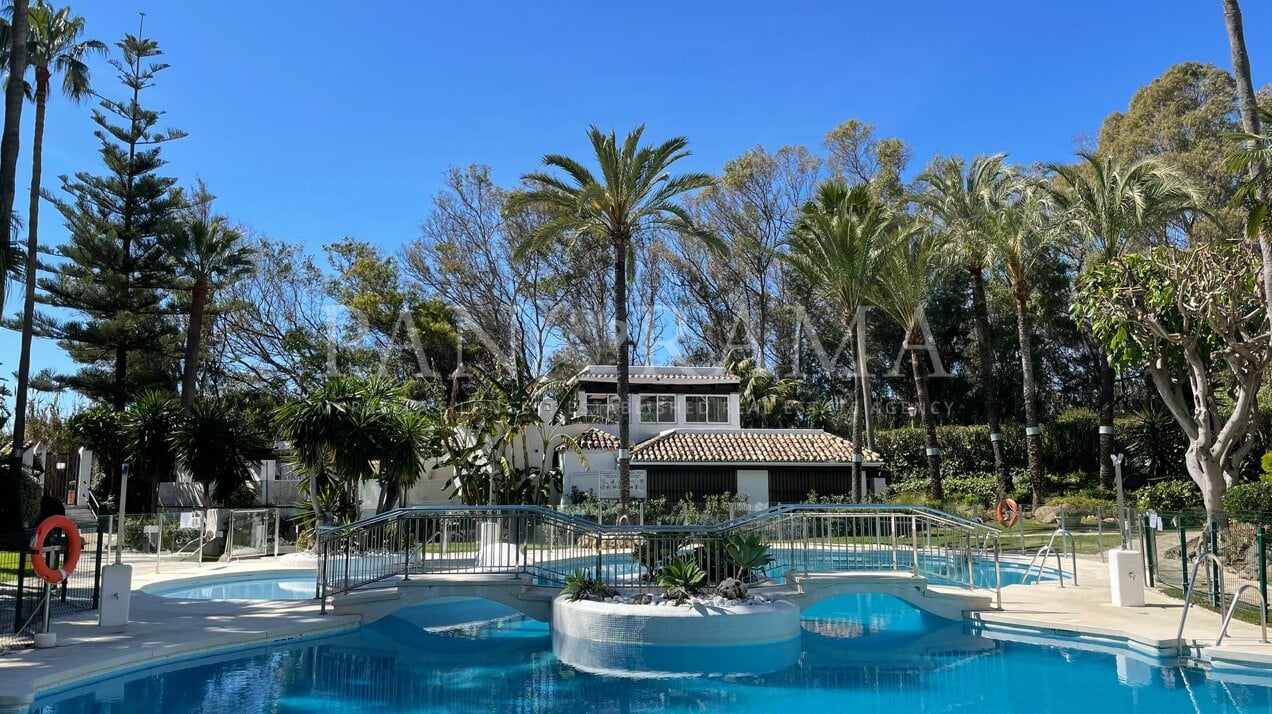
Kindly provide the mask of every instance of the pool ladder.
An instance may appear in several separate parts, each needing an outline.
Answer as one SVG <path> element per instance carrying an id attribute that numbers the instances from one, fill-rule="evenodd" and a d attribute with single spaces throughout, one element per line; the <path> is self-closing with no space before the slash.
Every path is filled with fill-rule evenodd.
<path id="1" fill-rule="evenodd" d="M 1071 558 L 1073 584 L 1077 586 L 1078 582 L 1076 564 L 1076 540 L 1073 534 L 1065 528 L 1059 528 L 1051 536 L 1047 544 L 1039 549 L 1032 558 L 1021 582 L 1026 585 L 1036 563 L 1038 568 L 1034 583 L 1040 582 L 1045 566 L 1047 555 L 1054 555 L 1057 565 L 1060 587 L 1064 587 L 1064 571 L 1060 552 L 1053 546 L 1057 537 L 1062 537 L 1062 545 L 1067 542 Z"/>
<path id="2" fill-rule="evenodd" d="M 1207 561 L 1214 565 L 1214 570 L 1218 575 L 1218 591 L 1221 605 L 1225 594 L 1223 570 L 1222 562 L 1215 554 L 1201 551 L 1196 558 L 1185 594 L 1185 600 L 1176 639 L 1182 644 L 1185 626 L 1189 610 L 1193 602 L 1192 598 L 1196 588 L 1200 566 Z M 1267 632 L 1267 603 L 1258 586 L 1247 582 L 1237 589 L 1222 621 L 1221 627 L 1214 644 L 1216 646 L 1221 645 L 1235 612 L 1241 596 L 1247 591 L 1252 591 L 1258 596 L 1260 607 L 1261 643 L 1268 643 Z M 1213 586 L 1216 582 L 1208 575 L 1207 580 Z"/>

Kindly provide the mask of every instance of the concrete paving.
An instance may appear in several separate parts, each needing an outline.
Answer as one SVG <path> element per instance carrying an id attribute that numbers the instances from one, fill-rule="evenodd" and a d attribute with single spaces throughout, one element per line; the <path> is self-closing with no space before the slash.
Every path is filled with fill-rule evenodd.
<path id="1" fill-rule="evenodd" d="M 0 656 L 0 709 L 24 709 L 38 692 L 121 670 L 177 658 L 344 631 L 359 626 L 358 615 L 320 614 L 318 606 L 310 601 L 217 602 L 163 598 L 133 590 L 130 625 L 112 631 L 97 626 L 96 611 L 56 620 L 52 628 L 60 640 L 57 648 L 16 650 Z M 1212 647 L 1221 625 L 1221 616 L 1196 606 L 1190 611 L 1182 646 L 1176 635 L 1183 603 L 1150 589 L 1143 608 L 1121 608 L 1111 605 L 1108 566 L 1095 556 L 1078 557 L 1078 585 L 1061 587 L 1057 582 L 1004 587 L 1002 609 L 966 613 L 969 621 L 1010 640 L 1012 629 L 1025 633 L 1093 638 L 1146 655 L 1174 657 L 1183 654 L 1217 668 L 1272 667 L 1272 644 L 1261 643 L 1259 626 L 1234 620 L 1222 647 Z M 290 557 L 225 564 L 166 566 L 158 575 L 141 564 L 134 565 L 134 589 L 155 582 L 294 568 L 312 572 L 313 562 Z"/>

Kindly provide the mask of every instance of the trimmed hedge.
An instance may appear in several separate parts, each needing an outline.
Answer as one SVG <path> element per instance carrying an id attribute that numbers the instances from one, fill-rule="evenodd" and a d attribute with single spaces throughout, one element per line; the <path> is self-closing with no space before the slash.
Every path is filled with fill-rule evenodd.
<path id="1" fill-rule="evenodd" d="M 1172 512 L 1195 510 L 1204 508 L 1201 490 L 1192 481 L 1168 480 L 1149 485 L 1139 490 L 1137 502 L 1139 509 Z"/>

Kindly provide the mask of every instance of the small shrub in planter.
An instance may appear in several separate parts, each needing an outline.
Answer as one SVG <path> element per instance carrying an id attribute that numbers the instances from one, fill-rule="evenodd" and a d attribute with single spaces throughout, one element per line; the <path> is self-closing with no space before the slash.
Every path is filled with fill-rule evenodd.
<path id="1" fill-rule="evenodd" d="M 680 605 L 691 596 L 696 595 L 700 593 L 706 581 L 706 573 L 695 561 L 685 558 L 676 558 L 667 563 L 660 569 L 659 584 L 666 592 L 667 597 L 676 600 Z"/>

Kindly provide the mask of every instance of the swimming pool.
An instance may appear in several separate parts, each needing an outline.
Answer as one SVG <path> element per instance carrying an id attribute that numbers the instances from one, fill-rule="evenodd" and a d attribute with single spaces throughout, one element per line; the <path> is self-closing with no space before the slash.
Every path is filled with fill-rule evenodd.
<path id="1" fill-rule="evenodd" d="M 208 600 L 306 600 L 315 598 L 315 575 L 312 571 L 294 570 L 211 577 L 207 578 L 154 584 L 143 587 L 142 592 L 168 598 Z"/>
<path id="2" fill-rule="evenodd" d="M 728 711 L 732 713 L 790 711 L 1062 713 L 1130 711 L 1160 714 L 1272 712 L 1272 687 L 1222 680 L 1216 675 L 1129 655 L 1109 655 L 1067 646 L 1039 646 L 977 636 L 965 624 L 926 616 L 885 595 L 860 595 L 827 600 L 805 612 L 798 664 L 768 674 L 739 676 L 623 676 L 578 670 L 555 659 L 549 626 L 504 612 L 501 618 L 476 623 L 463 603 L 417 606 L 420 612 L 394 616 L 345 634 L 137 671 L 41 697 L 31 711 L 54 713 L 149 711 L 265 712 L 550 711 Z M 713 657 L 706 648 L 694 648 L 700 661 Z M 410 620 L 415 614 L 434 626 L 427 629 Z M 482 602 L 482 617 L 501 612 Z M 460 624 L 442 628 L 444 619 Z"/>

